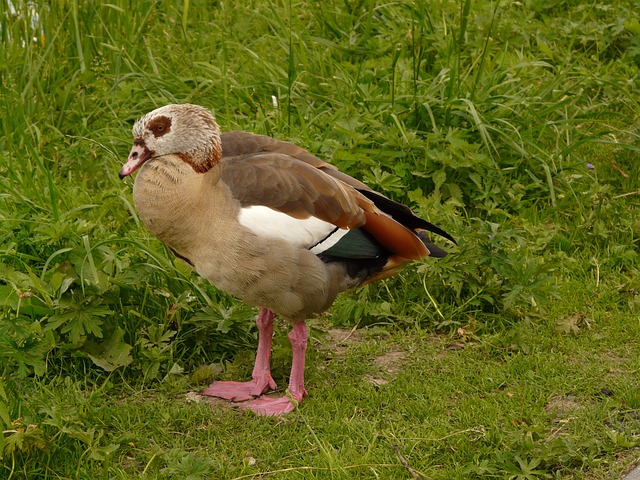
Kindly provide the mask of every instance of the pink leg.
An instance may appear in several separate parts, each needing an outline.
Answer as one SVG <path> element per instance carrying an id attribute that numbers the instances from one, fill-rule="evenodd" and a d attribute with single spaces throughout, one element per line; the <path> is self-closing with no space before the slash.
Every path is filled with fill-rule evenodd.
<path id="1" fill-rule="evenodd" d="M 203 390 L 202 394 L 222 398 L 236 402 L 240 402 L 252 399 L 276 388 L 276 384 L 271 376 L 270 369 L 271 346 L 272 342 L 274 315 L 271 311 L 265 308 L 260 309 L 256 322 L 258 329 L 258 347 L 252 377 L 252 381 L 245 382 L 223 381 L 216 381 L 210 385 L 210 387 Z"/>
<path id="2" fill-rule="evenodd" d="M 288 336 L 292 346 L 293 354 L 292 365 L 288 391 L 286 396 L 278 398 L 274 397 L 263 397 L 252 401 L 241 407 L 243 409 L 250 409 L 259 415 L 270 416 L 279 415 L 293 411 L 296 407 L 308 394 L 304 387 L 304 379 L 305 357 L 308 335 L 308 331 L 305 322 L 295 324 Z"/>

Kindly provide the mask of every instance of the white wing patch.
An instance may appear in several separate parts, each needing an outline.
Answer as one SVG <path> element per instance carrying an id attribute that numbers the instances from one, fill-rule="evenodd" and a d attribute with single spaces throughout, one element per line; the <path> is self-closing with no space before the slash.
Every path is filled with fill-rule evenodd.
<path id="1" fill-rule="evenodd" d="M 239 215 L 239 223 L 258 236 L 284 240 L 290 244 L 303 248 L 310 249 L 313 253 L 318 254 L 332 246 L 350 230 L 344 229 L 338 229 L 335 225 L 312 216 L 306 219 L 298 219 L 265 206 L 253 206 L 242 208 Z"/>
<path id="2" fill-rule="evenodd" d="M 349 231 L 348 229 L 340 229 L 336 227 L 330 234 L 310 248 L 311 252 L 317 255 L 327 250 L 332 247 L 340 241 Z"/>

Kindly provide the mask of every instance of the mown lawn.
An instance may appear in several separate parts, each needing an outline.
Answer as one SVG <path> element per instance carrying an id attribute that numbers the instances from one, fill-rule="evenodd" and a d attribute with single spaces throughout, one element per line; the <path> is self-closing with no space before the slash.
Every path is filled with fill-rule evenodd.
<path id="1" fill-rule="evenodd" d="M 254 1 L 250 2 L 0 2 L 0 383 L 0 479 L 398 478 L 615 479 L 640 459 L 640 200 L 638 69 L 640 65 L 640 19 L 632 1 L 421 2 Z M 256 339 L 253 311 L 196 276 L 143 229 L 131 203 L 131 180 L 119 181 L 117 173 L 129 150 L 133 120 L 152 109 L 171 102 L 196 102 L 213 110 L 223 130 L 242 129 L 293 141 L 415 210 L 459 239 L 446 259 L 419 261 L 391 279 L 342 296 L 325 316 L 310 321 L 312 338 L 307 375 L 308 397 L 294 413 L 282 418 L 260 418 L 197 394 L 212 379 L 250 376 Z M 274 375 L 284 387 L 291 357 L 284 324 L 274 338 Z"/>

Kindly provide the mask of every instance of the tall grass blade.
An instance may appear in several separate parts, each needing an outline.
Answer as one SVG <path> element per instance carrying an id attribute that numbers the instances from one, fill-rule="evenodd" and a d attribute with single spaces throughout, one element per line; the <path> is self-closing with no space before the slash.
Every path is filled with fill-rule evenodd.
<path id="1" fill-rule="evenodd" d="M 183 0 L 182 17 L 182 27 L 185 37 L 187 36 L 188 20 L 188 19 L 190 0 Z"/>
<path id="2" fill-rule="evenodd" d="M 88 235 L 83 235 L 82 239 L 86 254 L 85 257 L 89 264 L 90 271 L 93 282 L 98 286 L 100 286 L 100 279 L 98 273 L 93 256 L 93 252 L 90 243 Z M 83 292 L 86 279 L 83 275 L 82 280 Z"/>
<path id="3" fill-rule="evenodd" d="M 476 88 L 481 77 L 484 69 L 484 64 L 487 53 L 489 49 L 489 44 L 490 40 L 493 35 L 493 30 L 500 2 L 499 0 L 496 0 L 495 8 L 494 8 L 490 24 L 488 30 L 485 35 L 485 39 L 482 50 L 481 54 L 480 59 L 476 67 L 476 73 L 470 92 L 470 99 L 473 101 L 475 97 Z"/>
<path id="4" fill-rule="evenodd" d="M 49 59 L 56 41 L 59 35 L 64 29 L 64 18 L 58 26 L 54 34 L 48 42 L 46 50 L 35 65 L 30 65 L 28 68 L 28 80 L 22 90 L 21 97 L 22 101 L 26 103 L 28 98 L 31 93 L 31 89 L 34 82 L 39 76 L 43 66 Z"/>
<path id="5" fill-rule="evenodd" d="M 72 6 L 72 12 L 73 16 L 74 28 L 78 58 L 80 63 L 80 71 L 83 72 L 86 70 L 84 51 L 82 43 L 82 39 L 80 31 L 80 27 L 78 17 L 78 1 L 74 0 Z"/>

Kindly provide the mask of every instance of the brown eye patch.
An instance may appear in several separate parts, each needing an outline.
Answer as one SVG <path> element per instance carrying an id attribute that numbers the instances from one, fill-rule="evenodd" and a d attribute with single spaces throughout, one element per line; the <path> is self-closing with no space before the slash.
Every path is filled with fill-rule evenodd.
<path id="1" fill-rule="evenodd" d="M 152 119 L 148 122 L 147 126 L 151 131 L 154 135 L 157 138 L 166 134 L 170 131 L 171 127 L 171 119 L 165 116 L 161 116 Z"/>

